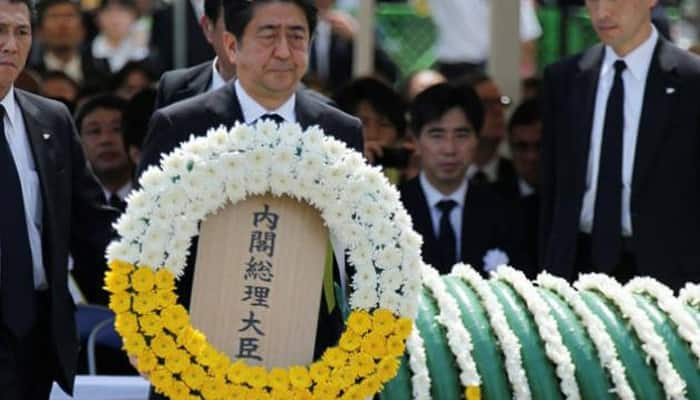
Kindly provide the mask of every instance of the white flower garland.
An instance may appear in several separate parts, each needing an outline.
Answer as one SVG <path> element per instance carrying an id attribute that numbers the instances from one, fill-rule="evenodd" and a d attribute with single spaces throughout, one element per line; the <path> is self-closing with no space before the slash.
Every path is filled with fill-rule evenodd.
<path id="1" fill-rule="evenodd" d="M 238 124 L 229 130 L 222 127 L 210 130 L 205 137 L 194 137 L 161 159 L 160 168 L 154 166 L 145 171 L 140 180 L 142 188 L 128 196 L 129 208 L 114 225 L 121 238 L 108 247 L 108 258 L 151 267 L 155 270 L 166 268 L 179 277 L 183 273 L 192 237 L 198 233 L 198 222 L 207 215 L 215 213 L 229 202 L 236 203 L 250 196 L 271 192 L 275 195 L 287 195 L 307 202 L 318 209 L 332 234 L 348 247 L 349 260 L 358 270 L 350 300 L 351 308 L 371 311 L 379 307 L 388 309 L 400 316 L 413 319 L 417 312 L 417 296 L 420 285 L 420 249 L 422 238 L 412 230 L 410 218 L 400 203 L 398 191 L 389 183 L 379 169 L 366 165 L 360 154 L 347 148 L 345 144 L 324 134 L 316 125 L 303 131 L 298 124 L 284 123 L 280 125 L 266 119 L 253 126 Z"/>
<path id="2" fill-rule="evenodd" d="M 700 284 L 687 283 L 680 291 L 679 296 L 679 300 L 684 304 L 686 304 L 692 307 L 700 307 Z"/>
<path id="3" fill-rule="evenodd" d="M 693 318 L 678 299 L 673 296 L 673 291 L 669 288 L 654 279 L 647 277 L 636 277 L 624 287 L 634 293 L 645 293 L 650 295 L 656 299 L 658 307 L 667 314 L 670 319 L 677 325 L 679 335 L 688 343 L 700 367 L 700 330 Z"/>
<path id="4" fill-rule="evenodd" d="M 475 271 L 474 269 L 461 263 L 454 266 L 451 275 L 455 276 L 462 279 L 472 287 L 480 298 L 489 318 L 492 327 L 500 344 L 502 352 L 505 357 L 505 364 L 507 375 L 512 387 L 515 400 L 528 400 L 532 398 L 527 377 L 522 365 L 521 346 L 518 338 L 509 326 L 502 306 L 484 279 Z"/>
<path id="5" fill-rule="evenodd" d="M 423 340 L 414 322 L 413 329 L 406 342 L 406 347 L 409 359 L 409 364 L 412 374 L 411 380 L 414 399 L 421 400 L 431 400 L 431 382 L 429 370 L 427 366 L 427 359 Z"/>
<path id="6" fill-rule="evenodd" d="M 551 290 L 562 298 L 567 303 L 582 322 L 597 351 L 599 357 L 604 368 L 608 370 L 611 376 L 614 386 L 614 391 L 621 400 L 635 400 L 635 395 L 629 383 L 625 374 L 625 369 L 618 356 L 613 340 L 600 319 L 592 312 L 581 298 L 578 292 L 572 288 L 566 280 L 552 275 L 546 272 L 543 272 L 538 275 L 537 280 L 538 285 L 544 288 Z"/>
<path id="7" fill-rule="evenodd" d="M 642 343 L 642 348 L 655 363 L 657 375 L 669 399 L 686 399 L 685 392 L 686 386 L 685 382 L 680 376 L 671 363 L 668 351 L 663 340 L 656 332 L 652 323 L 646 314 L 638 308 L 631 294 L 625 291 L 617 281 L 604 274 L 594 273 L 582 275 L 574 286 L 580 290 L 596 290 L 609 299 L 618 307 L 623 317 L 628 320 Z"/>
<path id="8" fill-rule="evenodd" d="M 556 366 L 556 373 L 560 380 L 560 388 L 567 399 L 576 400 L 580 399 L 580 392 L 575 375 L 575 366 L 572 361 L 570 353 L 564 344 L 563 339 L 557 327 L 557 323 L 550 313 L 549 305 L 540 297 L 540 293 L 536 290 L 522 272 L 507 266 L 502 266 L 493 273 L 495 277 L 508 283 L 525 302 L 537 325 L 539 334 L 545 345 L 545 351 L 548 357 Z"/>
<path id="9" fill-rule="evenodd" d="M 475 362 L 472 355 L 473 349 L 473 345 L 471 336 L 464 326 L 461 317 L 461 313 L 458 305 L 454 298 L 447 293 L 447 289 L 444 282 L 437 271 L 430 266 L 424 265 L 423 270 L 423 282 L 425 286 L 429 288 L 437 302 L 440 313 L 435 319 L 446 329 L 446 335 L 450 349 L 455 357 L 461 372 L 459 377 L 463 387 L 476 386 L 481 385 L 481 378 L 477 370 Z"/>

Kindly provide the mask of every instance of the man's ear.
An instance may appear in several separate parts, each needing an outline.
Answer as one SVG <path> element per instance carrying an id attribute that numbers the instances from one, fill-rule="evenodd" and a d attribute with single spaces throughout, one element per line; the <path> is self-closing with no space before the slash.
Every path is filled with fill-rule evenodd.
<path id="1" fill-rule="evenodd" d="M 235 65 L 236 63 L 237 48 L 238 46 L 237 40 L 233 34 L 227 31 L 223 35 L 223 42 L 224 52 L 227 59 L 230 64 Z"/>
<path id="2" fill-rule="evenodd" d="M 214 26 L 206 15 L 203 15 L 200 19 L 200 26 L 205 37 L 207 41 L 210 45 L 213 44 Z"/>

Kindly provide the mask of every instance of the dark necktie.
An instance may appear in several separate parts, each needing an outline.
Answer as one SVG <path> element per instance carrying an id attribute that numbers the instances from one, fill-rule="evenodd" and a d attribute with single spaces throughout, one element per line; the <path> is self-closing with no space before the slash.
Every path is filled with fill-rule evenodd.
<path id="1" fill-rule="evenodd" d="M 122 212 L 124 212 L 126 207 L 126 202 L 119 197 L 118 195 L 113 193 L 110 196 L 108 203 L 111 207 L 115 208 Z"/>
<path id="2" fill-rule="evenodd" d="M 35 319 L 35 305 L 33 275 L 33 265 L 21 186 L 17 169 L 5 136 L 4 123 L 5 108 L 0 105 L 0 180 L 3 184 L 3 189 L 0 193 L 0 209 L 2 213 L 0 220 L 0 285 L 2 308 L 2 319 L 4 323 L 16 337 L 23 337 L 30 331 Z"/>
<path id="3" fill-rule="evenodd" d="M 270 114 L 265 114 L 261 116 L 258 120 L 271 120 L 278 124 L 285 122 L 284 118 L 278 114 L 274 113 L 268 113 Z"/>
<path id="4" fill-rule="evenodd" d="M 441 212 L 438 241 L 441 248 L 442 260 L 442 265 L 436 266 L 441 274 L 449 273 L 452 267 L 457 262 L 456 251 L 456 236 L 451 223 L 450 222 L 450 214 L 451 212 L 457 204 L 457 202 L 453 200 L 441 200 L 436 205 Z"/>
<path id="5" fill-rule="evenodd" d="M 611 271 L 619 262 L 622 251 L 621 211 L 622 203 L 622 166 L 624 115 L 624 86 L 621 73 L 626 69 L 625 61 L 619 60 L 614 63 L 615 72 L 613 84 L 608 97 L 605 115 L 601 148 L 592 233 L 592 256 L 593 266 L 600 271 Z"/>

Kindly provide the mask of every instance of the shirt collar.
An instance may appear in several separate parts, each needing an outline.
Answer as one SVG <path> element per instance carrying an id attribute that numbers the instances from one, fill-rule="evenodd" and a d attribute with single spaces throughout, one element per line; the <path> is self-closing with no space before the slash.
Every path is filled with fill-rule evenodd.
<path id="1" fill-rule="evenodd" d="M 15 96 L 14 88 L 15 87 L 11 86 L 5 97 L 0 102 L 4 106 L 6 115 L 10 122 L 11 127 L 13 129 L 19 125 L 17 119 L 19 116 L 17 112 L 18 111 L 18 107 Z"/>
<path id="2" fill-rule="evenodd" d="M 600 75 L 604 76 L 610 73 L 614 73 L 613 63 L 620 59 L 625 61 L 627 68 L 633 78 L 638 81 L 645 81 L 657 41 L 659 36 L 656 29 L 652 24 L 652 31 L 649 37 L 640 45 L 624 57 L 619 57 L 610 46 L 606 46 L 605 55 Z"/>
<path id="3" fill-rule="evenodd" d="M 216 56 L 212 63 L 212 73 L 211 90 L 215 90 L 225 85 L 226 83 L 220 74 L 217 68 L 217 64 L 218 58 Z"/>
<path id="4" fill-rule="evenodd" d="M 106 202 L 108 202 L 113 194 L 116 194 L 119 199 L 125 201 L 127 197 L 133 188 L 133 183 L 131 180 L 125 184 L 114 193 L 113 193 L 102 187 Z"/>
<path id="5" fill-rule="evenodd" d="M 481 171 L 485 174 L 489 182 L 493 182 L 497 180 L 498 174 L 498 169 L 500 160 L 500 156 L 495 153 L 494 157 L 482 166 L 480 167 L 473 163 L 468 167 L 467 172 L 467 178 L 471 179 L 475 174 Z"/>
<path id="6" fill-rule="evenodd" d="M 429 207 L 436 207 L 436 204 L 442 200 L 454 200 L 460 208 L 464 206 L 466 191 L 467 193 L 468 180 L 465 178 L 462 183 L 455 191 L 448 195 L 444 195 L 429 182 L 425 174 L 422 170 L 419 176 L 419 181 L 425 194 Z"/>
<path id="7" fill-rule="evenodd" d="M 265 114 L 279 114 L 286 122 L 296 122 L 296 118 L 294 108 L 296 95 L 293 93 L 291 97 L 283 104 L 279 108 L 272 110 L 268 110 L 261 105 L 250 96 L 241 85 L 239 80 L 237 78 L 234 83 L 235 87 L 236 95 L 240 104 L 243 115 L 244 123 L 252 123 Z"/>
<path id="8" fill-rule="evenodd" d="M 535 188 L 524 180 L 525 179 L 519 178 L 518 179 L 518 185 L 521 197 L 525 197 L 531 195 L 535 193 Z"/>

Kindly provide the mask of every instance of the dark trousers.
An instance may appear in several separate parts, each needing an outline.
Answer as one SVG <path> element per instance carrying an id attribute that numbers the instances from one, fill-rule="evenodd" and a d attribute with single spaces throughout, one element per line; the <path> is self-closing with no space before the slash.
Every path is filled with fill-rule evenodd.
<path id="1" fill-rule="evenodd" d="M 0 400 L 48 400 L 50 393 L 56 364 L 54 352 L 51 345 L 51 338 L 49 326 L 49 303 L 47 294 L 37 294 L 37 322 L 26 337 L 17 338 L 0 322 Z"/>
<path id="2" fill-rule="evenodd" d="M 577 247 L 575 263 L 575 270 L 576 276 L 581 273 L 599 272 L 607 274 L 618 280 L 622 285 L 637 275 L 637 267 L 635 257 L 631 247 L 631 240 L 623 237 L 623 253 L 621 254 L 620 261 L 612 270 L 601 270 L 593 265 L 592 258 L 592 244 L 591 235 L 583 233 L 579 233 L 577 241 Z"/>

